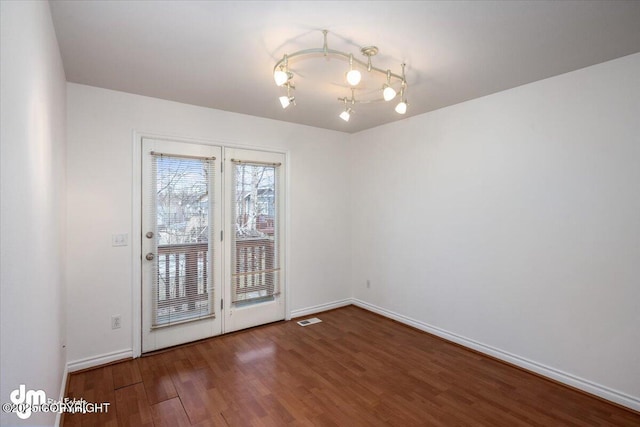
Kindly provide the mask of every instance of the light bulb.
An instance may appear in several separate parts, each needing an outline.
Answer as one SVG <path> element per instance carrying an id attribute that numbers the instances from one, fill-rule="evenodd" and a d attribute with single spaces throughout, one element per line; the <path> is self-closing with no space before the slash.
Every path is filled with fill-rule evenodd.
<path id="1" fill-rule="evenodd" d="M 280 69 L 281 70 L 276 70 L 274 73 L 274 79 L 277 85 L 277 86 L 281 86 L 286 83 L 289 79 L 289 77 L 288 73 Z"/>
<path id="2" fill-rule="evenodd" d="M 279 99 L 281 103 L 283 109 L 287 108 L 290 104 L 292 100 L 293 99 L 288 96 L 280 96 Z"/>
<path id="3" fill-rule="evenodd" d="M 355 86 L 360 82 L 361 78 L 361 73 L 357 70 L 352 69 L 348 72 L 346 77 L 349 84 L 353 86 Z"/>
<path id="4" fill-rule="evenodd" d="M 384 86 L 383 93 L 383 97 L 385 101 L 389 101 L 396 97 L 396 91 L 390 86 L 386 84 Z"/>
<path id="5" fill-rule="evenodd" d="M 395 111 L 400 114 L 405 114 L 407 109 L 407 104 L 406 100 L 401 100 L 403 101 L 399 102 L 395 108 Z"/>
<path id="6" fill-rule="evenodd" d="M 350 107 L 349 109 L 343 111 L 339 116 L 342 119 L 346 122 L 348 122 L 350 118 L 350 115 L 352 111 Z"/>

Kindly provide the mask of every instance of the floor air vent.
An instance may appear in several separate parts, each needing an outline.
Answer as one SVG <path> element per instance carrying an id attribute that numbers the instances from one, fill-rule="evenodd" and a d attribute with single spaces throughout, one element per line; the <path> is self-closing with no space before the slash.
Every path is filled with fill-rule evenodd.
<path id="1" fill-rule="evenodd" d="M 311 318 L 303 320 L 296 322 L 301 326 L 307 326 L 313 324 L 322 322 L 323 321 L 319 319 L 314 317 L 315 318 Z"/>

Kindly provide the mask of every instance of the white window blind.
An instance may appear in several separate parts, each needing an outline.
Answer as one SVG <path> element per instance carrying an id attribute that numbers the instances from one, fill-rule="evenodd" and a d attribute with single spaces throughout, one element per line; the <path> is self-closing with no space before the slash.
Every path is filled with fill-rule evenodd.
<path id="1" fill-rule="evenodd" d="M 278 231 L 278 170 L 279 164 L 251 162 L 232 160 L 232 218 L 235 229 L 231 237 L 232 255 L 232 302 L 238 304 L 247 304 L 271 299 L 279 293 L 280 279 L 280 263 Z"/>
<path id="2" fill-rule="evenodd" d="M 153 317 L 152 328 L 162 327 L 214 316 L 212 260 L 212 238 L 214 227 L 211 211 L 215 159 L 184 156 L 152 152 L 151 185 L 152 190 L 148 196 L 152 199 L 148 206 L 155 211 L 149 215 L 155 219 L 153 234 L 154 249 L 153 306 Z"/>

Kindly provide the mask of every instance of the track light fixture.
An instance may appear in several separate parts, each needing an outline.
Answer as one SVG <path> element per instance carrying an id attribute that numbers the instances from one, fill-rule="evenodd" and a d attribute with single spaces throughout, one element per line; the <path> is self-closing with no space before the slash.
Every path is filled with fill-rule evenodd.
<path id="1" fill-rule="evenodd" d="M 357 86 L 360 82 L 362 77 L 360 72 L 357 70 L 353 68 L 353 56 L 351 53 L 349 57 L 350 71 L 346 74 L 346 78 L 348 82 L 351 86 Z"/>
<path id="2" fill-rule="evenodd" d="M 287 82 L 288 78 L 288 73 L 281 69 L 277 70 L 274 74 L 274 79 L 277 85 L 280 86 Z"/>
<path id="3" fill-rule="evenodd" d="M 355 88 L 351 88 L 352 96 L 351 94 L 351 99 L 349 99 L 345 97 L 344 98 L 340 98 L 339 100 L 344 102 L 345 110 L 338 116 L 346 122 L 348 122 L 350 118 L 351 114 L 355 111 L 350 107 L 347 107 L 347 103 L 350 102 L 352 106 L 354 105 L 356 101 L 355 99 L 354 92 Z"/>
<path id="4" fill-rule="evenodd" d="M 296 105 L 295 102 L 295 97 L 291 96 L 290 90 L 295 88 L 291 85 L 290 81 L 286 83 L 287 90 L 287 94 L 288 95 L 279 97 L 279 99 L 283 109 L 285 109 L 291 104 Z"/>
<path id="5" fill-rule="evenodd" d="M 388 82 L 383 85 L 383 97 L 385 101 L 389 101 L 396 97 L 396 90 L 391 87 L 390 78 L 390 70 L 387 70 L 387 81 Z"/>
<path id="6" fill-rule="evenodd" d="M 274 71 L 274 79 L 277 86 L 281 86 L 288 82 L 294 75 L 288 71 L 288 59 L 286 54 L 284 57 L 284 64 L 280 65 L 278 69 Z"/>
<path id="7" fill-rule="evenodd" d="M 350 107 L 346 109 L 338 116 L 346 122 L 348 122 L 350 118 L 350 116 L 353 111 Z"/>
<path id="8" fill-rule="evenodd" d="M 325 58 L 334 57 L 342 58 L 348 60 L 349 67 L 346 73 L 346 81 L 351 88 L 351 98 L 344 97 L 337 100 L 344 103 L 344 111 L 338 116 L 348 122 L 353 111 L 355 103 L 374 103 L 380 101 L 390 101 L 396 98 L 397 93 L 396 88 L 400 88 L 400 101 L 395 108 L 396 113 L 406 114 L 408 104 L 405 98 L 407 85 L 405 74 L 405 63 L 401 64 L 402 68 L 402 75 L 392 73 L 390 69 L 385 70 L 372 66 L 372 57 L 378 54 L 378 48 L 374 46 L 361 47 L 360 53 L 367 58 L 366 62 L 355 58 L 353 54 L 328 48 L 327 39 L 328 30 L 322 30 L 324 41 L 322 48 L 315 48 L 305 49 L 284 55 L 275 65 L 273 69 L 273 75 L 277 86 L 287 86 L 287 95 L 279 98 L 283 108 L 287 108 L 291 104 L 295 104 L 295 98 L 290 95 L 290 90 L 294 89 L 292 80 L 294 75 L 289 69 L 289 60 L 318 58 L 319 53 Z M 384 75 L 386 79 L 382 85 L 380 92 L 375 91 L 382 96 L 379 98 L 355 100 L 354 91 L 364 77 L 358 68 L 366 70 L 368 74 Z"/>
<path id="9" fill-rule="evenodd" d="M 408 103 L 405 97 L 406 82 L 405 77 L 405 65 L 403 62 L 402 67 L 402 80 L 400 94 L 400 102 L 396 105 L 395 110 L 398 114 L 405 114 L 407 110 Z"/>
<path id="10" fill-rule="evenodd" d="M 395 110 L 398 114 L 404 114 L 406 113 L 408 104 L 407 104 L 406 100 L 402 100 L 396 105 Z"/>

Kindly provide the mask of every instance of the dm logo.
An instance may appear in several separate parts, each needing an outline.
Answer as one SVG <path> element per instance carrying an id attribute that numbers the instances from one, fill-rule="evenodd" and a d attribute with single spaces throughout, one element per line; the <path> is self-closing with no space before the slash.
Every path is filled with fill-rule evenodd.
<path id="1" fill-rule="evenodd" d="M 26 385 L 20 384 L 18 389 L 14 390 L 10 393 L 10 399 L 13 404 L 15 404 L 17 409 L 16 414 L 20 419 L 27 419 L 31 416 L 33 407 L 47 403 L 46 393 L 42 390 L 26 390 Z"/>

